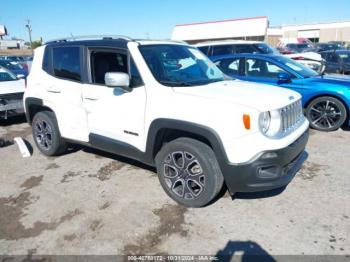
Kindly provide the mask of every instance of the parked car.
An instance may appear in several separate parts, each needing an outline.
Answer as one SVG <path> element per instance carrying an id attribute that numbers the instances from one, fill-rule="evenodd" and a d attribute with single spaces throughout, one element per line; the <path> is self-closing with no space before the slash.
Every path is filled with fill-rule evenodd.
<path id="1" fill-rule="evenodd" d="M 30 70 L 33 58 L 32 56 L 2 56 L 1 58 L 0 56 L 0 61 L 3 60 L 7 60 L 9 61 L 18 63 L 23 66 L 23 68 L 27 70 L 29 72 Z"/>
<path id="2" fill-rule="evenodd" d="M 263 42 L 254 41 L 232 40 L 223 40 L 221 41 L 210 41 L 206 42 L 198 43 L 194 45 L 196 47 L 209 57 L 221 55 L 233 54 L 238 53 L 253 53 L 272 54 L 278 52 L 278 51 L 272 48 L 267 44 Z"/>
<path id="3" fill-rule="evenodd" d="M 287 54 L 283 55 L 285 56 L 292 59 L 297 61 L 299 63 L 304 65 L 317 72 L 321 74 L 324 73 L 326 66 L 326 62 L 322 57 L 321 55 L 315 52 L 304 52 L 306 53 Z"/>
<path id="4" fill-rule="evenodd" d="M 338 48 L 336 49 L 346 49 L 346 44 L 347 46 L 348 42 L 342 41 L 332 41 L 328 42 L 328 43 L 336 45 Z"/>
<path id="5" fill-rule="evenodd" d="M 307 52 L 313 52 L 317 51 L 313 45 L 309 43 L 289 43 L 279 49 L 279 50 L 281 54 L 291 54 Z"/>
<path id="6" fill-rule="evenodd" d="M 248 84 L 239 81 L 231 81 L 199 50 L 184 43 L 165 41 L 139 40 L 116 36 L 105 38 L 78 38 L 53 41 L 37 48 L 24 99 L 26 117 L 32 128 L 35 143 L 42 153 L 49 156 L 63 153 L 67 147 L 67 141 L 82 144 L 128 157 L 156 167 L 161 185 L 169 196 L 182 205 L 197 207 L 209 204 L 217 195 L 225 182 L 231 194 L 238 192 L 262 191 L 287 185 L 292 179 L 305 158 L 304 150 L 308 139 L 308 121 L 304 118 L 301 108 L 301 96 L 293 91 L 272 86 L 264 87 L 258 84 L 249 84 L 251 92 L 247 92 Z"/>
<path id="7" fill-rule="evenodd" d="M 221 41 L 215 41 L 199 43 L 194 45 L 199 49 L 205 54 L 211 58 L 215 58 L 217 56 L 233 54 L 238 53 L 249 53 L 272 54 L 280 54 L 277 50 L 271 47 L 267 44 L 263 42 L 252 41 L 230 40 L 225 40 Z M 320 54 L 314 53 L 301 53 L 299 54 L 289 54 L 290 57 L 318 72 L 322 73 L 325 69 L 324 62 Z"/>
<path id="8" fill-rule="evenodd" d="M 317 52 L 330 51 L 332 51 L 340 49 L 344 49 L 344 47 L 339 45 L 340 44 L 332 43 L 320 43 L 316 44 L 316 46 Z"/>
<path id="9" fill-rule="evenodd" d="M 0 66 L 4 67 L 9 70 L 17 76 L 17 77 L 22 78 L 27 77 L 28 73 L 28 70 L 26 69 L 20 64 L 19 63 L 8 60 L 0 60 Z"/>
<path id="10" fill-rule="evenodd" d="M 333 73 L 349 75 L 350 73 L 350 50 L 336 50 L 334 51 L 328 51 L 322 52 L 320 53 L 323 58 L 324 59 L 327 61 L 325 71 L 327 73 Z"/>
<path id="11" fill-rule="evenodd" d="M 344 125 L 349 126 L 349 121 L 348 114 L 350 107 L 350 78 L 338 77 L 321 75 L 289 58 L 283 56 L 277 55 L 245 54 L 234 55 L 218 57 L 213 60 L 216 65 L 226 74 L 232 77 L 251 82 L 262 83 L 283 87 L 299 92 L 302 96 L 302 102 L 305 114 L 309 121 L 312 128 L 322 131 L 333 131 Z"/>
<path id="12" fill-rule="evenodd" d="M 13 73 L 6 69 L 0 66 L 0 119 L 6 119 L 9 117 L 25 113 L 24 112 L 23 107 L 23 97 L 25 86 L 25 80 L 17 78 Z"/>

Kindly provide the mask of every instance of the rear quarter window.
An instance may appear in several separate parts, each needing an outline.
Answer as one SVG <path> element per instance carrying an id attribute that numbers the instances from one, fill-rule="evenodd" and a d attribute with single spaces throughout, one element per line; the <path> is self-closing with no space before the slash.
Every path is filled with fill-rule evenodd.
<path id="1" fill-rule="evenodd" d="M 213 54 L 211 55 L 216 56 L 221 55 L 232 54 L 232 49 L 233 49 L 232 45 L 217 45 L 212 47 L 213 50 Z"/>
<path id="2" fill-rule="evenodd" d="M 53 55 L 53 72 L 54 76 L 61 78 L 70 80 L 81 81 L 81 77 L 80 54 L 80 47 L 57 47 L 52 49 Z"/>
<path id="3" fill-rule="evenodd" d="M 234 47 L 235 53 L 253 53 L 257 51 L 252 45 L 244 44 L 240 45 L 235 45 Z"/>

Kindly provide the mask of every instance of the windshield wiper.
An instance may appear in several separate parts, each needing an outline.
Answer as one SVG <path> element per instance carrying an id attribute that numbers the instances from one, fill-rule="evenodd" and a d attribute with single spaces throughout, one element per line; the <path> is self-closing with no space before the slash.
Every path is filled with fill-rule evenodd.
<path id="1" fill-rule="evenodd" d="M 163 81 L 158 81 L 162 84 L 174 87 L 179 86 L 193 86 L 190 83 L 186 82 L 169 81 L 165 81 L 161 80 Z"/>

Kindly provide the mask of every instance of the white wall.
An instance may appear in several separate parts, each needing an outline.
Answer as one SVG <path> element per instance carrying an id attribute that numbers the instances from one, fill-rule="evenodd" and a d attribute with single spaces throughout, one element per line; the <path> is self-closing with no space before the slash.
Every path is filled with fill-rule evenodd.
<path id="1" fill-rule="evenodd" d="M 183 41 L 191 40 L 212 39 L 235 38 L 240 37 L 263 36 L 265 35 L 267 30 L 268 24 L 268 17 L 258 17 L 256 18 L 239 19 L 231 20 L 226 20 L 198 23 L 178 25 L 174 27 L 171 39 L 176 40 L 185 40 Z"/>

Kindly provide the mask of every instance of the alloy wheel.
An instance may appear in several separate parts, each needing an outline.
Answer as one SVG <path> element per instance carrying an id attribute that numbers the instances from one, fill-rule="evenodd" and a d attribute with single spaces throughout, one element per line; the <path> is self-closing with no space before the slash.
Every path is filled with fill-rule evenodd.
<path id="1" fill-rule="evenodd" d="M 36 122 L 34 128 L 34 135 L 38 145 L 43 149 L 46 150 L 50 150 L 50 149 L 52 145 L 53 132 L 51 126 L 44 120 L 40 120 Z"/>
<path id="2" fill-rule="evenodd" d="M 204 190 L 205 184 L 205 176 L 202 169 L 201 165 L 196 157 L 192 154 L 188 152 L 182 151 L 177 151 L 170 154 L 166 156 L 163 166 L 165 172 L 163 172 L 166 184 L 171 191 L 176 195 L 181 198 L 186 199 L 194 199 L 199 197 Z"/>
<path id="3" fill-rule="evenodd" d="M 341 120 L 341 111 L 339 107 L 335 102 L 327 100 L 325 100 L 314 104 L 311 108 L 309 114 L 310 122 L 317 127 L 323 129 L 329 129 L 334 127 L 338 125 Z"/>

